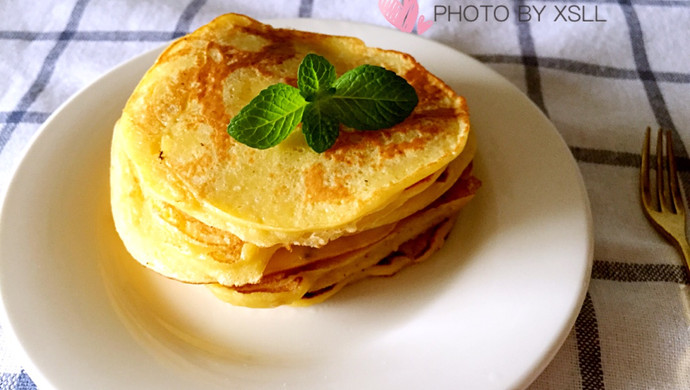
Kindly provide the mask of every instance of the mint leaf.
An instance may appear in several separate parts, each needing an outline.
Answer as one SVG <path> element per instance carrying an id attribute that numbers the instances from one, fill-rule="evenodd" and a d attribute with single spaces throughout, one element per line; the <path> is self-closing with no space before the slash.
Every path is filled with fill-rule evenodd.
<path id="1" fill-rule="evenodd" d="M 308 101 L 312 101 L 316 99 L 320 93 L 324 93 L 328 91 L 331 86 L 336 79 L 336 72 L 334 66 L 323 57 L 315 54 L 308 54 L 299 65 L 298 72 L 298 86 L 303 97 Z"/>
<path id="2" fill-rule="evenodd" d="M 302 129 L 307 143 L 312 149 L 318 153 L 322 153 L 331 147 L 335 142 L 339 134 L 339 125 L 338 121 L 324 113 L 320 104 L 316 103 L 308 104 L 304 111 L 302 121 Z"/>
<path id="3" fill-rule="evenodd" d="M 349 71 L 336 79 L 335 67 L 324 58 L 315 54 L 307 54 L 298 68 L 297 88 L 284 84 L 275 84 L 262 91 L 229 122 L 227 132 L 239 142 L 258 149 L 265 149 L 276 145 L 284 140 L 300 122 L 307 143 L 314 151 L 321 153 L 331 147 L 336 141 L 341 123 L 358 130 L 375 130 L 394 126 L 409 116 L 418 103 L 416 91 L 406 80 L 393 72 L 377 66 L 363 65 Z"/>
<path id="4" fill-rule="evenodd" d="M 369 65 L 362 65 L 343 74 L 333 85 L 335 91 L 332 96 L 328 96 L 328 112 L 345 125 L 360 130 L 375 130 L 390 127 L 401 122 L 411 113 L 418 103 L 418 98 L 415 90 L 406 80 L 395 73 L 381 67 Z"/>
<path id="5" fill-rule="evenodd" d="M 303 112 L 307 102 L 297 88 L 280 83 L 270 86 L 263 90 L 231 120 L 226 131 L 239 142 L 257 149 L 265 149 L 276 145 L 284 140 L 301 121 Z"/>

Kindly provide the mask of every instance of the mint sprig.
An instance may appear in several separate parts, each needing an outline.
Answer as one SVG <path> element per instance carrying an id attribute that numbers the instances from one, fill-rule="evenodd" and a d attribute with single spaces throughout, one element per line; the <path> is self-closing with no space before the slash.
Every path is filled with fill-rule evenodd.
<path id="1" fill-rule="evenodd" d="M 403 121 L 417 105 L 418 99 L 415 89 L 403 78 L 391 71 L 372 65 L 362 65 L 348 71 L 337 79 L 334 66 L 323 57 L 315 54 L 307 54 L 298 68 L 298 88 L 281 83 L 272 85 L 262 91 L 229 122 L 227 132 L 239 142 L 254 148 L 265 149 L 279 144 L 301 123 L 306 142 L 316 153 L 322 153 L 331 147 L 338 137 L 340 124 L 359 130 L 376 130 L 390 127 Z"/>

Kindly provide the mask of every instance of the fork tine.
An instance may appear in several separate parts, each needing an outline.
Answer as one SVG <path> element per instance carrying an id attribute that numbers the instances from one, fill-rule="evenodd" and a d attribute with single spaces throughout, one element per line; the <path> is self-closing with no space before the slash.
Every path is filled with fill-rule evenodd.
<path id="1" fill-rule="evenodd" d="M 640 191 L 642 200 L 645 210 L 652 209 L 656 209 L 652 204 L 650 185 L 649 160 L 650 138 L 651 127 L 646 128 L 645 138 L 642 150 L 641 156 L 640 181 Z"/>
<path id="2" fill-rule="evenodd" d="M 672 133 L 667 130 L 666 132 L 668 164 L 668 172 L 672 202 L 676 213 L 683 214 L 685 211 L 682 198 L 679 187 L 679 178 L 677 172 L 677 167 L 673 150 L 673 140 Z"/>
<path id="3" fill-rule="evenodd" d="M 668 194 L 668 182 L 664 180 L 665 169 L 663 147 L 663 132 L 661 128 L 660 128 L 657 133 L 656 162 L 657 162 L 656 172 L 657 192 L 657 201 L 659 206 L 659 210 L 664 211 L 671 211 L 671 207 Z"/>

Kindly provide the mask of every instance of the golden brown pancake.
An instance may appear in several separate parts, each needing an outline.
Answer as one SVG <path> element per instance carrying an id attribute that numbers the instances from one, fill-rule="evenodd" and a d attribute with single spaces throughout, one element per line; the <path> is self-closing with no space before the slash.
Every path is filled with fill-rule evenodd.
<path id="1" fill-rule="evenodd" d="M 241 239 L 265 247 L 285 243 L 318 246 L 338 237 L 356 231 L 358 220 L 381 209 L 401 196 L 403 190 L 447 165 L 462 152 L 469 132 L 469 123 L 465 101 L 407 54 L 367 47 L 358 39 L 273 28 L 243 16 L 228 13 L 175 42 L 163 52 L 132 94 L 115 129 L 119 133 L 125 150 L 142 181 L 154 195 L 208 225 L 229 231 Z M 335 66 L 338 75 L 361 64 L 382 66 L 403 76 L 417 91 L 420 103 L 404 122 L 383 131 L 353 131 L 344 127 L 334 147 L 322 154 L 314 153 L 306 144 L 299 128 L 284 142 L 268 150 L 256 150 L 235 141 L 225 133 L 229 120 L 265 87 L 280 82 L 295 85 L 298 65 L 307 53 L 321 54 Z"/>
<path id="2" fill-rule="evenodd" d="M 358 39 L 274 28 L 244 16 L 229 13 L 172 43 L 146 73 L 128 101 L 114 130 L 111 152 L 111 205 L 117 231 L 131 255 L 143 265 L 169 278 L 188 283 L 207 284 L 217 297 L 233 304 L 254 307 L 272 307 L 285 304 L 305 305 L 323 301 L 349 283 L 370 276 L 391 275 L 405 266 L 425 259 L 441 246 L 458 213 L 479 188 L 479 181 L 471 175 L 471 164 L 477 145 L 471 133 L 465 100 L 405 53 L 368 47 Z M 395 72 L 414 86 L 420 101 L 410 116 L 398 125 L 378 131 L 357 131 L 341 125 L 339 138 L 331 149 L 319 155 L 306 145 L 299 125 L 283 143 L 262 151 L 237 143 L 225 130 L 231 118 L 265 87 L 280 82 L 295 86 L 298 65 L 309 52 L 321 55 L 334 65 L 339 75 L 361 64 L 379 65 Z"/>

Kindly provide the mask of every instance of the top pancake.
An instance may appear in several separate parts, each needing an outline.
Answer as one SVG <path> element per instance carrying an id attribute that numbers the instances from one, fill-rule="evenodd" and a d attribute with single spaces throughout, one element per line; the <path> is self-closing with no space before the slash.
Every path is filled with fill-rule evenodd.
<path id="1" fill-rule="evenodd" d="M 405 189 L 441 169 L 460 154 L 468 137 L 469 123 L 465 101 L 407 54 L 367 47 L 359 39 L 272 28 L 242 15 L 228 14 L 173 42 L 145 75 L 130 98 L 116 127 L 124 149 L 145 186 L 163 200 L 205 223 L 231 232 L 243 240 L 261 246 L 288 244 L 319 246 L 341 235 L 355 231 L 357 221 L 395 201 Z M 226 129 L 231 118 L 265 87 L 280 82 L 296 86 L 297 69 L 304 56 L 310 53 L 322 55 L 335 66 L 338 76 L 361 64 L 381 65 L 405 78 L 417 91 L 420 103 L 405 121 L 391 128 L 379 131 L 355 131 L 343 127 L 335 145 L 323 154 L 316 153 L 307 146 L 299 126 L 283 143 L 266 150 L 253 149 L 237 142 L 228 135 Z"/>

